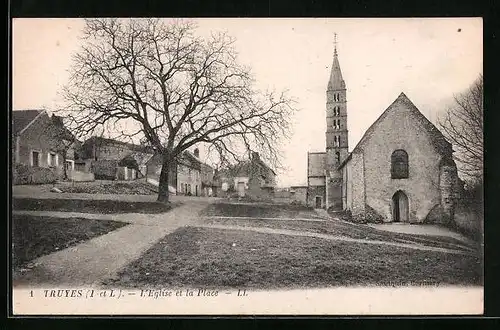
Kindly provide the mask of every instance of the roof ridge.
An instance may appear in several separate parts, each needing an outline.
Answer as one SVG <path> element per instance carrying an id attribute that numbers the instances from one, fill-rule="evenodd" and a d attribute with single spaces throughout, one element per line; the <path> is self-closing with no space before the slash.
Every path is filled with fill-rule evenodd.
<path id="1" fill-rule="evenodd" d="M 401 92 L 397 98 L 393 101 L 367 129 L 359 141 L 353 149 L 337 168 L 343 167 L 348 160 L 349 160 L 353 153 L 357 151 L 364 142 L 374 130 L 376 126 L 389 112 L 397 103 L 402 103 L 408 106 L 415 113 L 419 116 L 424 119 L 424 127 L 429 133 L 433 134 L 437 133 L 438 136 L 431 135 L 431 138 L 434 143 L 436 139 L 441 139 L 449 144 L 449 143 L 444 136 L 440 130 L 427 118 L 406 95 L 404 92 Z M 439 145 L 442 141 L 438 141 Z"/>

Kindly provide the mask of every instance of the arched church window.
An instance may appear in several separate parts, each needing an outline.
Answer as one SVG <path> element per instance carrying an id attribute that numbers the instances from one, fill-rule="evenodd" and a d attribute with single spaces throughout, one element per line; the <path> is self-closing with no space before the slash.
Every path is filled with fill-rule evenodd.
<path id="1" fill-rule="evenodd" d="M 406 151 L 401 149 L 398 149 L 393 152 L 391 156 L 391 179 L 401 179 L 409 177 L 409 168 L 408 155 Z"/>

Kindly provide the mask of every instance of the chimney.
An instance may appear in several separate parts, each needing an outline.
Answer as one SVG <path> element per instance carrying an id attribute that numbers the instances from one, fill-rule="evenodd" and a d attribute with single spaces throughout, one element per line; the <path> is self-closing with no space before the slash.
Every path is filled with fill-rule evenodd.
<path id="1" fill-rule="evenodd" d="M 194 156 L 198 158 L 199 158 L 199 150 L 200 149 L 196 148 L 194 150 Z"/>

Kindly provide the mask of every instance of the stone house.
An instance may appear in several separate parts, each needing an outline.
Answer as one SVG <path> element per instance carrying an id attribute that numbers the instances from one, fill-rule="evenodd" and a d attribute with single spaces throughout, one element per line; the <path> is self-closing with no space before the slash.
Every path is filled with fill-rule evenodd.
<path id="1" fill-rule="evenodd" d="M 202 163 L 194 154 L 187 150 L 178 156 L 176 161 L 171 164 L 169 175 L 169 192 L 179 195 L 202 196 L 202 179 L 201 175 Z M 157 154 L 152 157 L 147 163 L 146 172 L 147 181 L 155 185 L 158 185 L 163 163 L 161 155 Z"/>
<path id="2" fill-rule="evenodd" d="M 234 194 L 241 197 L 249 196 L 255 198 L 262 198 L 267 199 L 273 197 L 276 184 L 276 173 L 266 164 L 262 160 L 257 152 L 253 152 L 250 160 L 242 162 L 234 166 L 216 172 L 217 192 L 216 196 L 224 197 L 228 197 Z"/>
<path id="3" fill-rule="evenodd" d="M 64 167 L 68 178 L 79 177 L 75 171 L 75 150 L 78 146 L 79 142 L 63 124 L 62 118 L 55 115 L 50 116 L 45 110 L 17 110 L 12 112 L 12 158 L 14 173 L 14 183 L 44 183 L 53 182 L 64 178 Z"/>
<path id="4" fill-rule="evenodd" d="M 201 169 L 201 196 L 205 196 L 209 197 L 214 195 L 216 188 L 214 180 L 214 174 L 215 172 L 213 167 L 209 165 L 202 161 L 201 161 L 200 157 L 199 148 L 194 148 L 193 155 L 197 158 L 200 163 Z"/>
<path id="5" fill-rule="evenodd" d="M 349 153 L 348 145 L 346 84 L 342 77 L 336 48 L 327 88 L 326 117 L 326 152 L 308 152 L 308 175 L 307 204 L 313 207 L 349 211 L 356 220 L 377 222 L 438 223 L 448 223 L 453 220 L 457 200 L 463 185 L 458 176 L 451 145 L 442 134 L 417 108 L 403 92 L 368 129 L 354 149 Z"/>
<path id="6" fill-rule="evenodd" d="M 83 166 L 93 172 L 98 179 L 108 179 L 131 180 L 146 176 L 146 163 L 153 155 L 153 151 L 144 146 L 124 142 L 112 139 L 100 137 L 91 137 L 84 142 L 81 148 L 81 158 L 78 162 L 77 166 Z"/>

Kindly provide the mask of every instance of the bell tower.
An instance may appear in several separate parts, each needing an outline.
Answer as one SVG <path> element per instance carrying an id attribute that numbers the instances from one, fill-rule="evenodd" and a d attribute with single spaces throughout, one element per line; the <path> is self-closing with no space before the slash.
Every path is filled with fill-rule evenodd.
<path id="1" fill-rule="evenodd" d="M 327 87 L 326 96 L 327 96 L 326 107 L 326 171 L 325 175 L 326 183 L 326 196 L 327 208 L 342 209 L 342 174 L 336 170 L 338 166 L 348 156 L 348 141 L 346 95 L 346 85 L 342 75 L 338 58 L 337 47 L 337 36 L 335 33 L 334 38 L 334 47 L 333 62 Z"/>

